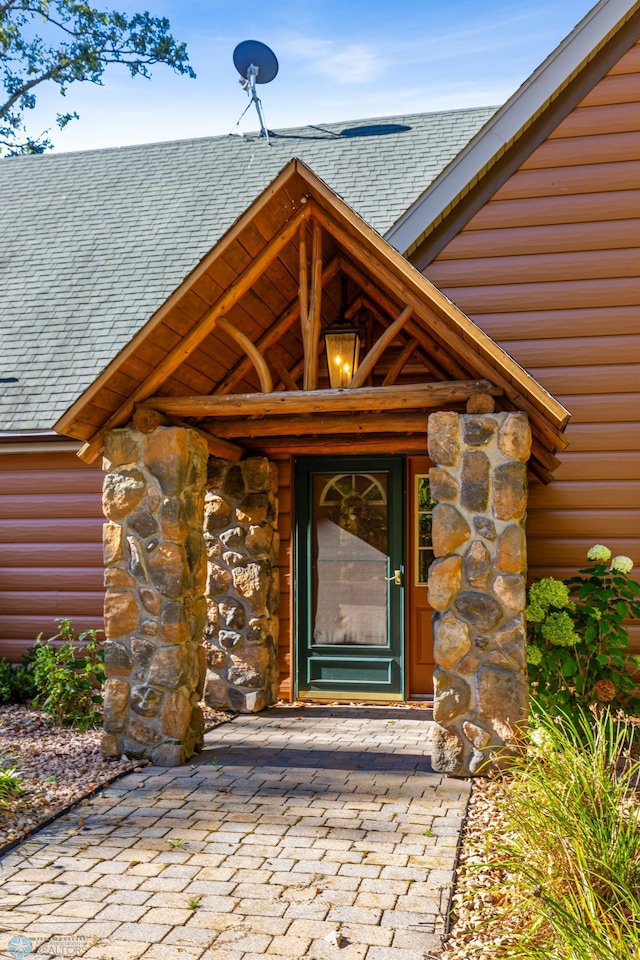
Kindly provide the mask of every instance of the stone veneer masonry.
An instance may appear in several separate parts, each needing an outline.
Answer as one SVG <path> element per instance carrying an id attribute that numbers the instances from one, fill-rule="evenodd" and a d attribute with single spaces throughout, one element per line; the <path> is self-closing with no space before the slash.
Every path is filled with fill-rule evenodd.
<path id="1" fill-rule="evenodd" d="M 148 434 L 127 428 L 111 431 L 106 437 L 104 467 L 107 472 L 103 488 L 105 578 L 105 664 L 104 729 L 102 748 L 103 755 L 149 758 L 156 764 L 168 766 L 181 764 L 203 745 L 204 721 L 200 705 L 206 672 L 205 649 L 200 645 L 207 624 L 207 605 L 204 595 L 207 573 L 203 515 L 208 446 L 195 431 L 174 427 L 161 427 Z"/>
<path id="2" fill-rule="evenodd" d="M 525 662 L 526 631 L 525 616 L 526 539 L 524 530 L 527 500 L 526 462 L 530 455 L 531 435 L 526 414 L 503 412 L 478 415 L 438 412 L 428 418 L 428 454 L 435 465 L 430 472 L 431 495 L 436 504 L 433 511 L 432 535 L 435 558 L 429 573 L 429 600 L 434 610 L 434 635 L 435 675 L 433 765 L 437 771 L 457 775 L 477 774 L 495 750 L 513 745 L 529 710 Z"/>
<path id="3" fill-rule="evenodd" d="M 277 700 L 278 677 L 278 622 L 279 590 L 277 512 L 278 473 L 276 465 L 262 457 L 233 462 L 209 458 L 204 528 L 208 560 L 207 598 L 208 620 L 206 639 L 207 674 L 205 688 L 205 701 L 208 706 L 255 713 Z"/>

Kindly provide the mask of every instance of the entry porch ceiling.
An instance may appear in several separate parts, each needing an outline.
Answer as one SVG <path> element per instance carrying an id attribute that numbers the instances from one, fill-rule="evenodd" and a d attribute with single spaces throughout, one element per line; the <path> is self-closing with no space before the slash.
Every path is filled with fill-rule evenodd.
<path id="1" fill-rule="evenodd" d="M 318 413 L 311 394 L 327 394 L 321 417 L 308 424 L 319 439 L 344 427 L 347 434 L 370 438 L 382 421 L 400 435 L 419 435 L 424 450 L 424 431 L 415 419 L 434 406 L 430 403 L 389 406 L 381 417 L 366 393 L 405 389 L 411 395 L 411 385 L 442 384 L 441 408 L 463 409 L 464 396 L 480 390 L 496 395 L 499 408 L 525 410 L 530 416 L 534 440 L 532 468 L 545 481 L 559 463 L 554 454 L 567 446 L 563 431 L 570 415 L 548 392 L 376 233 L 299 160 L 292 160 L 140 331 L 56 424 L 55 431 L 86 442 L 79 455 L 89 462 L 99 457 L 107 430 L 128 424 L 139 404 L 161 409 L 163 398 L 237 398 L 232 415 L 216 411 L 183 412 L 181 421 L 204 428 L 225 443 L 234 435 L 243 449 L 264 447 L 266 433 L 245 434 L 232 420 L 281 415 L 268 412 L 270 398 L 299 393 L 309 397 L 308 410 L 289 410 L 294 419 Z M 379 343 L 370 357 L 370 371 L 361 385 L 351 390 L 328 392 L 321 331 L 338 317 L 346 294 L 347 315 L 356 319 L 364 337 L 361 358 Z M 303 430 L 291 426 L 280 434 L 271 428 L 269 448 L 293 449 Z M 338 396 L 358 393 L 346 408 Z M 362 417 L 362 428 L 355 427 L 354 414 Z M 352 415 L 351 427 L 343 418 Z"/>

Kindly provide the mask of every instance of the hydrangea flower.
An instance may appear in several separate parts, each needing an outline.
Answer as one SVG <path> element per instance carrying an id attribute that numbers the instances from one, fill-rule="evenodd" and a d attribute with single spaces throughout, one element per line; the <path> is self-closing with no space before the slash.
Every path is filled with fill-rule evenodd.
<path id="1" fill-rule="evenodd" d="M 611 550 L 602 544 L 596 544 L 590 548 L 587 554 L 587 559 L 591 561 L 608 561 L 611 557 Z"/>
<path id="2" fill-rule="evenodd" d="M 531 622 L 540 623 L 544 620 L 550 607 L 562 609 L 570 607 L 569 590 L 565 584 L 551 577 L 541 579 L 530 587 L 529 594 L 529 605 L 526 610 L 527 619 Z"/>
<path id="3" fill-rule="evenodd" d="M 633 568 L 633 562 L 628 556 L 621 555 L 614 558 L 611 563 L 611 572 L 626 574 L 630 573 Z"/>
<path id="4" fill-rule="evenodd" d="M 542 660 L 542 653 L 541 649 L 537 646 L 533 644 L 528 644 L 526 651 L 526 659 L 528 663 L 535 666 L 540 664 Z"/>
<path id="5" fill-rule="evenodd" d="M 550 613 L 546 618 L 541 628 L 541 633 L 544 639 L 553 645 L 566 647 L 573 646 L 580 641 L 579 635 L 574 632 L 574 625 L 572 619 L 566 611 L 559 611 L 561 612 Z"/>

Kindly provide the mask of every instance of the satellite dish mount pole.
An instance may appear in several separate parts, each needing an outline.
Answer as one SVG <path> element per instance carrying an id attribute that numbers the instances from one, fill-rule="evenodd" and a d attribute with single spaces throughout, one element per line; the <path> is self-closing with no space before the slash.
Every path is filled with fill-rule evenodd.
<path id="1" fill-rule="evenodd" d="M 261 136 L 265 137 L 269 145 L 269 137 L 264 118 L 261 101 L 257 94 L 256 87 L 256 83 L 259 72 L 259 68 L 252 63 L 247 67 L 246 77 L 240 80 L 243 89 L 246 90 L 252 101 L 255 104 L 259 119 L 261 128 Z"/>
<path id="2" fill-rule="evenodd" d="M 265 138 L 269 146 L 269 136 L 262 109 L 262 103 L 256 92 L 256 85 L 272 82 L 278 72 L 278 62 L 274 53 L 264 44 L 258 41 L 248 40 L 238 44 L 233 53 L 233 62 L 240 75 L 240 83 L 243 89 L 247 91 L 250 101 L 254 103 L 258 114 L 261 130 L 261 136 Z"/>

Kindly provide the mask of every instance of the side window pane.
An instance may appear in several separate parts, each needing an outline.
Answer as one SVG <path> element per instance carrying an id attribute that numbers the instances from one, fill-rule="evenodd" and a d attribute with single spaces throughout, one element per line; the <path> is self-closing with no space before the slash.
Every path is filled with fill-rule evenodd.
<path id="1" fill-rule="evenodd" d="M 415 566 L 416 574 L 416 585 L 426 585 L 428 581 L 428 570 L 434 558 L 433 554 L 431 530 L 433 503 L 430 494 L 428 475 L 418 475 L 415 479 L 416 486 L 415 490 L 416 508 L 415 512 L 417 528 L 415 532 L 415 541 L 417 554 Z"/>

